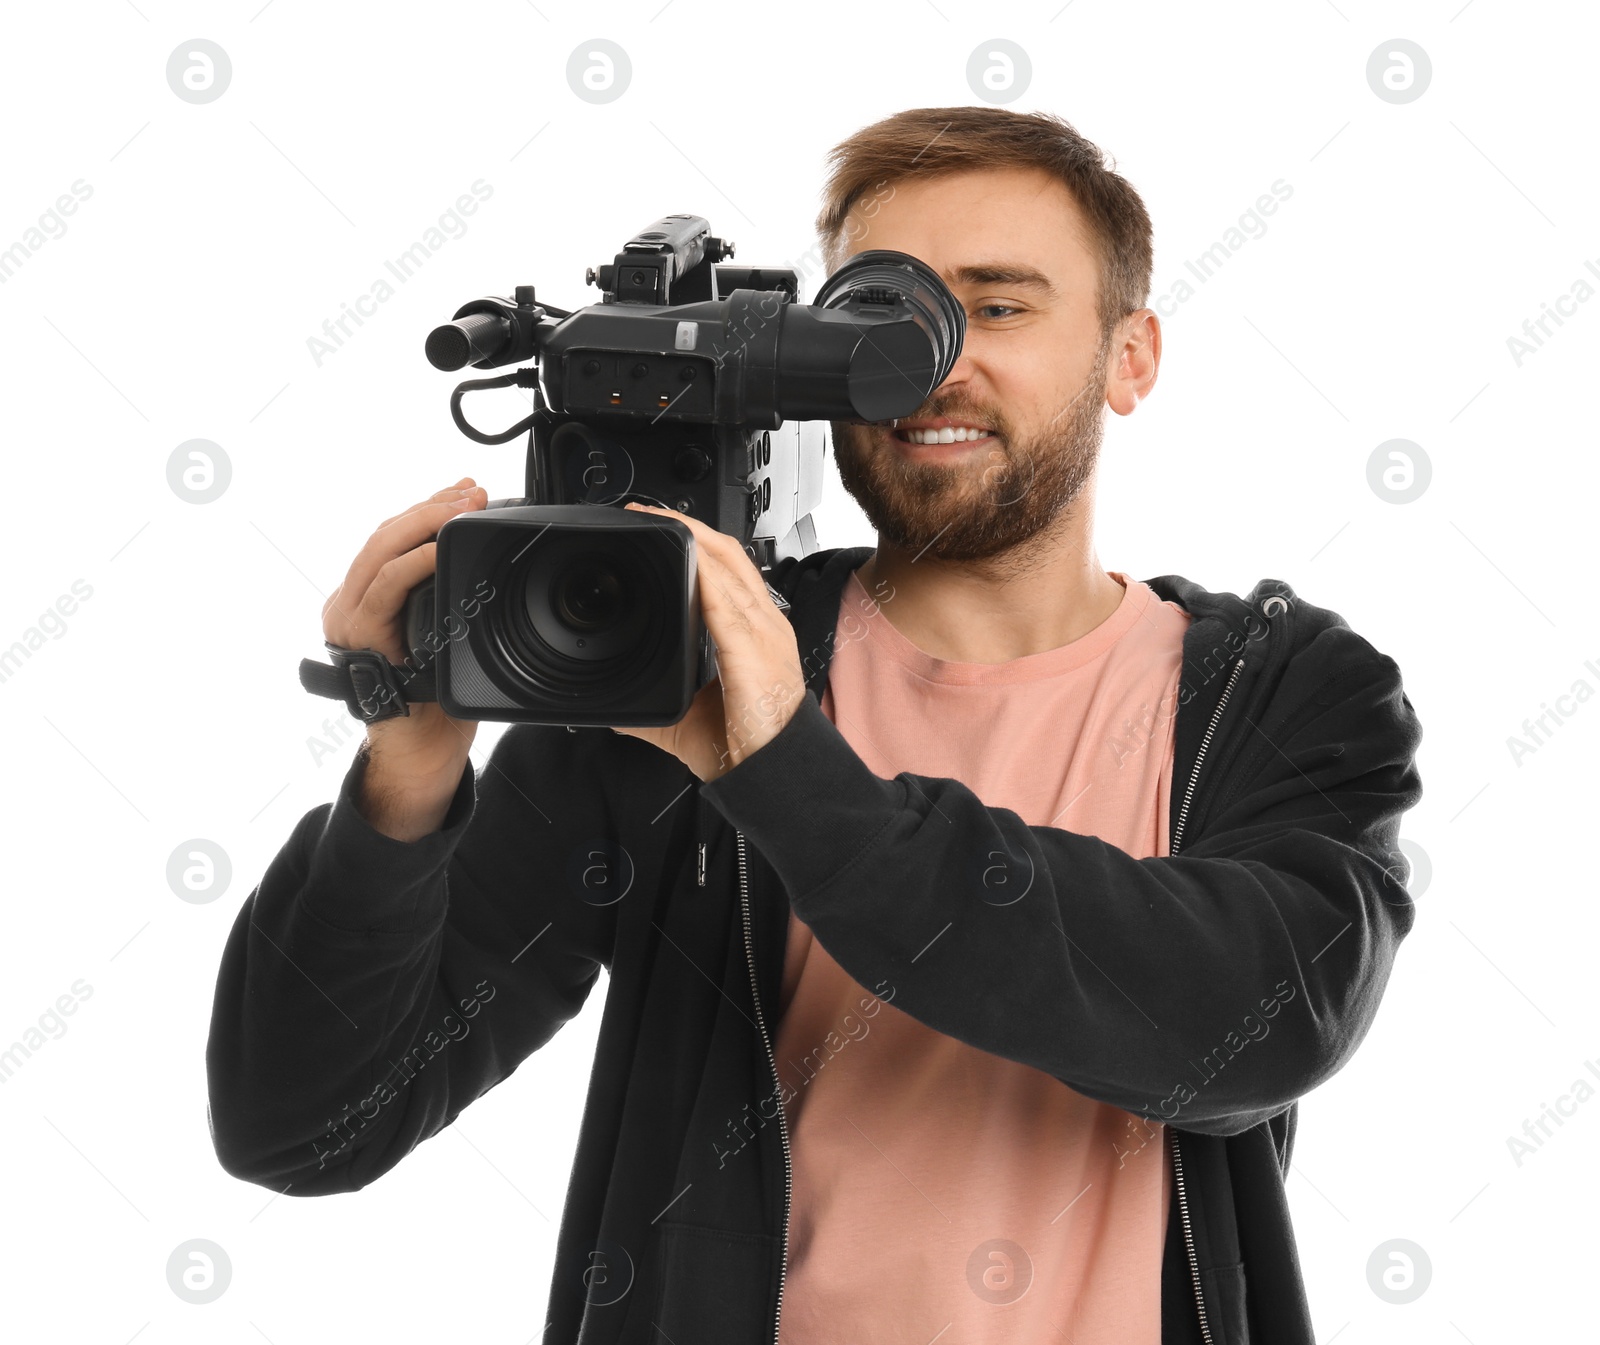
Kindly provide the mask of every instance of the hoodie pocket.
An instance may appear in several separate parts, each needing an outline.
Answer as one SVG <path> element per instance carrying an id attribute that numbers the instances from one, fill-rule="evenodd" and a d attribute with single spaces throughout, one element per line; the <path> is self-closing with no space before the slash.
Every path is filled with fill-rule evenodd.
<path id="1" fill-rule="evenodd" d="M 657 1227 L 652 1262 L 657 1277 L 648 1340 L 677 1342 L 716 1341 L 763 1341 L 772 1334 L 772 1315 L 776 1306 L 776 1285 L 781 1247 L 777 1235 L 737 1233 L 666 1221 Z"/>
<path id="2" fill-rule="evenodd" d="M 1214 1345 L 1248 1345 L 1250 1340 L 1246 1304 L 1246 1279 L 1244 1265 L 1242 1261 L 1230 1265 L 1201 1270 L 1200 1275 L 1210 1333 Z"/>

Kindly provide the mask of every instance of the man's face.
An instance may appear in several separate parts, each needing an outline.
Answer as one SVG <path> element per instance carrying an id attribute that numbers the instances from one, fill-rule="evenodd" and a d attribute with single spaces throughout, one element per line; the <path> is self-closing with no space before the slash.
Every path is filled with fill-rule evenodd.
<path id="1" fill-rule="evenodd" d="M 1010 550 L 1039 533 L 1078 497 L 1092 477 L 1101 439 L 1109 347 L 1101 342 L 1096 307 L 1098 268 L 1068 190 L 1042 172 L 1008 167 L 896 184 L 865 201 L 871 217 L 852 212 L 847 256 L 878 247 L 912 254 L 936 270 L 965 309 L 967 325 L 962 355 L 944 382 L 897 429 L 832 421 L 834 453 L 843 484 L 885 542 L 921 557 L 958 561 L 986 559 Z M 993 435 L 975 442 L 920 446 L 910 443 L 906 425 L 939 417 L 988 428 Z M 1036 271 L 1054 289 L 982 274 L 997 267 Z"/>

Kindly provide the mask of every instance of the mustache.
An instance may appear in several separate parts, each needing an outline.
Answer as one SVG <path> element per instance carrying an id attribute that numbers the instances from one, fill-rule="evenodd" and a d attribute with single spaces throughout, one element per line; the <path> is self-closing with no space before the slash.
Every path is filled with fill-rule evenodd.
<path id="1" fill-rule="evenodd" d="M 987 427 L 998 436 L 1005 436 L 1004 427 L 997 418 L 964 410 L 943 410 L 917 415 L 874 421 L 851 419 L 836 422 L 845 426 L 892 431 L 914 420 L 933 420 L 943 418 Z"/>

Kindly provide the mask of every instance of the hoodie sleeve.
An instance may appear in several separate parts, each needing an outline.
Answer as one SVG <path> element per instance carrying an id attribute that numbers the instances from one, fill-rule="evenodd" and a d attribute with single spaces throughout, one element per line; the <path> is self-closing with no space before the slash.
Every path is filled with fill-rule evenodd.
<path id="1" fill-rule="evenodd" d="M 374 1181 L 515 1069 L 579 1011 L 612 953 L 610 908 L 588 904 L 570 893 L 571 835 L 562 822 L 576 810 L 597 821 L 604 801 L 573 756 L 578 750 L 565 730 L 516 725 L 500 737 L 480 776 L 467 766 L 439 831 L 407 843 L 373 829 L 356 807 L 367 754 L 358 752 L 333 802 L 304 815 L 237 914 L 220 960 L 207 1045 L 208 1115 L 214 1147 L 223 1168 L 236 1177 L 297 1196 L 354 1191 Z"/>
<path id="2" fill-rule="evenodd" d="M 1088 1097 L 1189 1130 L 1231 1136 L 1272 1116 L 1335 1073 L 1348 1060 L 1372 1023 L 1399 943 L 1415 918 L 1397 837 L 1402 816 L 1422 795 L 1414 757 L 1422 733 L 1395 663 L 1343 625 L 1319 631 L 1287 664 L 1268 715 L 1241 730 L 1245 739 L 1222 778 L 1201 777 L 1196 800 L 1209 791 L 1206 825 L 1173 857 L 1138 858 L 1093 836 L 1024 823 L 1013 810 L 986 806 L 958 780 L 903 773 L 885 780 L 868 769 L 809 692 L 779 735 L 700 791 L 754 846 L 782 880 L 795 914 L 852 979 L 863 985 L 892 984 L 894 1006 L 943 1034 L 1049 1074 Z"/>

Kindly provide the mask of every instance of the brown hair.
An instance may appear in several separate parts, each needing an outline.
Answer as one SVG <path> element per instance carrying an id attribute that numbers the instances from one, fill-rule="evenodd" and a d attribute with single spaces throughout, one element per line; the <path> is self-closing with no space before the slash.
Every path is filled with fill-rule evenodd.
<path id="1" fill-rule="evenodd" d="M 832 165 L 815 225 L 830 274 L 844 261 L 846 217 L 853 206 L 897 181 L 928 178 L 1001 166 L 1044 170 L 1067 188 L 1082 214 L 1100 265 L 1096 308 L 1103 340 L 1122 317 L 1146 305 L 1152 268 L 1152 225 L 1142 199 L 1130 183 L 1106 165 L 1102 152 L 1063 119 L 1045 112 L 1019 113 L 994 106 L 908 109 L 859 130 L 828 152 Z"/>

